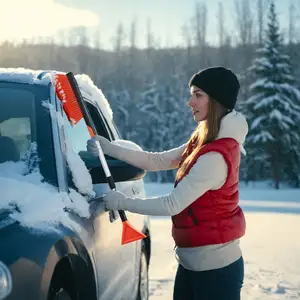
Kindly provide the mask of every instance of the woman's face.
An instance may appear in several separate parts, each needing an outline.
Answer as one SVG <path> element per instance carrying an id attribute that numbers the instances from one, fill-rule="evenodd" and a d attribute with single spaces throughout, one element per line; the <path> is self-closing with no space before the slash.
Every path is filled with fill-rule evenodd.
<path id="1" fill-rule="evenodd" d="M 209 102 L 209 96 L 204 92 L 196 86 L 192 86 L 190 90 L 191 96 L 187 104 L 191 107 L 195 122 L 200 122 L 207 119 Z"/>

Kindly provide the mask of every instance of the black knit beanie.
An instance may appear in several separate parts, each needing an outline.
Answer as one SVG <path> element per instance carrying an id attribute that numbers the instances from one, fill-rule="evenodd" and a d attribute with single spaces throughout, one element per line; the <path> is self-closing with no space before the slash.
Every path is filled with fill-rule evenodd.
<path id="1" fill-rule="evenodd" d="M 237 76 L 230 70 L 223 67 L 212 67 L 200 71 L 192 76 L 189 83 L 189 86 L 195 86 L 199 88 L 214 99 L 225 107 L 225 108 L 232 109 L 235 107 L 240 86 Z"/>

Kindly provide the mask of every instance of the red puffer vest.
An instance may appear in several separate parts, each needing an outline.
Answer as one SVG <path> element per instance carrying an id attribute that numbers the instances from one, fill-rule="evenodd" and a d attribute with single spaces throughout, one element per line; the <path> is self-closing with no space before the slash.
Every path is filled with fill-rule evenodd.
<path id="1" fill-rule="evenodd" d="M 228 167 L 228 176 L 223 186 L 217 190 L 210 190 L 205 193 L 180 213 L 172 217 L 173 224 L 172 235 L 178 247 L 194 247 L 225 243 L 241 237 L 245 234 L 246 224 L 244 215 L 241 208 L 238 205 L 239 197 L 238 188 L 240 157 L 240 152 L 239 145 L 233 138 L 221 138 L 211 142 L 202 147 L 195 157 L 191 162 L 182 178 L 175 182 L 175 186 L 181 181 L 183 177 L 187 175 L 192 167 L 200 156 L 211 151 L 219 152 L 223 155 Z M 191 153 L 192 149 L 188 150 L 185 158 Z"/>

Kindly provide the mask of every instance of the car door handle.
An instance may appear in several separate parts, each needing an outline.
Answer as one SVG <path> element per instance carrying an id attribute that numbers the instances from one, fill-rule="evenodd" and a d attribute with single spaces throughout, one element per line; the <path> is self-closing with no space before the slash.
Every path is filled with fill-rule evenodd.
<path id="1" fill-rule="evenodd" d="M 107 194 L 104 194 L 100 196 L 94 198 L 89 201 L 90 207 L 90 209 L 91 215 L 95 214 L 99 207 L 100 204 L 100 206 L 102 205 L 105 212 L 109 212 L 109 219 L 111 223 L 112 223 L 119 219 L 119 216 L 118 211 L 112 211 L 105 208 L 102 198 Z"/>
<path id="2" fill-rule="evenodd" d="M 132 192 L 134 195 L 138 194 L 138 190 L 134 187 L 132 188 Z"/>
<path id="3" fill-rule="evenodd" d="M 101 197 L 96 197 L 91 199 L 88 201 L 89 205 L 89 208 L 91 216 L 95 216 L 97 211 L 98 211 L 100 207 L 105 211 L 106 210 L 104 206 L 104 204 L 101 199 L 102 199 L 103 196 L 99 196 Z"/>

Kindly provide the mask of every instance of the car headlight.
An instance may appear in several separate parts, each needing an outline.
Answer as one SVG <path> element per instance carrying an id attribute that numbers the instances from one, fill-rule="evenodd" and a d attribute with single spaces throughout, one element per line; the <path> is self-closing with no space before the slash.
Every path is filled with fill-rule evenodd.
<path id="1" fill-rule="evenodd" d="M 6 265 L 4 265 L 0 260 L 0 300 L 2 300 L 6 298 L 11 292 L 12 288 L 12 278 L 9 270 Z"/>

